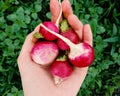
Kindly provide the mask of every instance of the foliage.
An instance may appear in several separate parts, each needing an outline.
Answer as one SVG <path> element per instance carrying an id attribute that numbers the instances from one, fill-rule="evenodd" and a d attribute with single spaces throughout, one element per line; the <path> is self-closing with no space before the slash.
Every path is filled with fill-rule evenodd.
<path id="1" fill-rule="evenodd" d="M 95 59 L 93 63 L 90 67 L 86 78 L 79 92 L 78 91 L 78 96 L 119 96 L 120 94 L 120 74 L 120 42 L 119 44 L 120 36 L 120 12 L 119 14 L 120 9 L 118 1 L 120 0 L 70 0 L 71 3 L 73 8 L 73 11 L 84 24 L 89 23 L 91 24 L 93 35 L 94 40 L 93 41 L 93 46 L 95 50 Z M 0 0 L 0 54 L 1 52 L 0 59 L 0 96 L 23 96 L 23 94 L 20 77 L 19 71 L 17 66 L 17 62 L 16 60 L 20 51 L 25 38 L 27 34 L 33 30 L 35 26 L 41 22 L 46 20 L 50 20 L 51 16 L 49 8 L 49 0 Z"/>

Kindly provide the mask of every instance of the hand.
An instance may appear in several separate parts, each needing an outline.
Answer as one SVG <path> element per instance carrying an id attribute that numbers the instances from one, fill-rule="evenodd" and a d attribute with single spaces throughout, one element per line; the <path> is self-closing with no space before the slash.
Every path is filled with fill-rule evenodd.
<path id="1" fill-rule="evenodd" d="M 33 32 L 28 35 L 24 43 L 21 51 L 18 58 L 18 65 L 21 76 L 23 89 L 24 91 L 24 96 L 51 96 L 49 95 L 56 96 L 76 96 L 77 92 L 78 94 L 79 89 L 83 82 L 87 73 L 88 67 L 80 68 L 75 68 L 71 76 L 66 80 L 62 82 L 59 86 L 55 86 L 53 79 L 53 78 L 50 73 L 48 68 L 44 68 L 37 64 L 32 61 L 30 56 L 30 52 L 35 43 L 32 42 L 33 36 L 32 38 L 33 34 L 39 30 L 39 25 L 38 25 Z M 69 0 L 64 0 L 62 3 L 63 14 L 64 16 L 68 21 L 71 26 L 75 31 L 78 35 L 81 41 L 85 42 L 91 45 L 92 45 L 92 34 L 91 29 L 89 24 L 83 26 L 83 24 L 79 20 L 73 13 L 70 4 Z M 59 0 L 51 0 L 50 3 L 50 7 L 52 15 L 52 22 L 55 22 L 59 14 L 60 8 L 58 1 Z"/>

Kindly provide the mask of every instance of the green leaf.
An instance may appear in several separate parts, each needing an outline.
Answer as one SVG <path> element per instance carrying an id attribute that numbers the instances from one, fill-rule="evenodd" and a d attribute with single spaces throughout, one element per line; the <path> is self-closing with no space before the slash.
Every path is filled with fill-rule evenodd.
<path id="1" fill-rule="evenodd" d="M 97 27 L 98 23 L 97 19 L 92 19 L 90 22 L 91 27 L 93 32 L 97 33 L 96 32 L 100 30 L 97 30 Z"/>
<path id="2" fill-rule="evenodd" d="M 17 17 L 17 15 L 15 14 L 11 14 L 7 16 L 7 19 L 11 21 L 16 21 Z"/>
<path id="3" fill-rule="evenodd" d="M 8 45 L 8 52 L 9 52 L 14 55 L 14 51 L 15 47 L 12 43 L 9 47 Z"/>
<path id="4" fill-rule="evenodd" d="M 111 57 L 114 53 L 116 48 L 114 43 L 111 49 L 111 53 L 110 51 Z"/>
<path id="5" fill-rule="evenodd" d="M 7 26 L 5 30 L 6 33 L 12 33 L 13 31 L 13 30 L 12 26 Z"/>
<path id="6" fill-rule="evenodd" d="M 52 15 L 51 16 L 51 12 L 47 12 L 46 15 L 48 19 L 51 19 Z"/>
<path id="7" fill-rule="evenodd" d="M 88 15 L 87 13 L 85 16 L 85 19 L 89 19 L 90 17 L 89 13 Z"/>
<path id="8" fill-rule="evenodd" d="M 10 93 L 8 93 L 7 96 L 14 96 L 14 94 Z"/>
<path id="9" fill-rule="evenodd" d="M 17 9 L 16 13 L 18 18 L 16 19 L 23 21 L 24 21 L 24 9 L 21 7 Z"/>
<path id="10" fill-rule="evenodd" d="M 18 93 L 18 96 L 24 96 L 24 94 L 22 90 L 21 89 Z"/>
<path id="11" fill-rule="evenodd" d="M 120 55 L 118 53 L 114 53 L 113 55 L 112 53 L 112 56 L 114 60 L 114 62 L 119 64 L 120 66 Z"/>
<path id="12" fill-rule="evenodd" d="M 16 0 L 15 0 L 15 4 L 18 5 L 20 3 Z"/>
<path id="13" fill-rule="evenodd" d="M 17 46 L 15 47 L 19 46 L 20 42 L 20 40 L 16 39 L 14 42 L 14 46 Z"/>
<path id="14" fill-rule="evenodd" d="M 11 90 L 12 94 L 14 92 L 18 92 L 18 90 L 14 85 Z"/>
<path id="15" fill-rule="evenodd" d="M 96 10 L 98 14 L 102 14 L 103 12 L 103 8 L 101 7 L 96 7 Z"/>
<path id="16" fill-rule="evenodd" d="M 37 19 L 38 17 L 37 13 L 32 13 L 31 15 L 33 19 Z"/>
<path id="17" fill-rule="evenodd" d="M 6 40 L 4 39 L 8 36 L 7 35 L 4 31 L 0 30 L 0 40 Z"/>
<path id="18" fill-rule="evenodd" d="M 107 38 L 102 41 L 107 42 L 111 42 L 111 43 L 119 41 L 120 39 L 119 37 L 110 37 L 112 38 Z"/>
<path id="19" fill-rule="evenodd" d="M 118 30 L 117 31 L 117 27 L 114 23 L 113 26 L 113 35 L 116 35 Z"/>
<path id="20" fill-rule="evenodd" d="M 95 39 L 96 44 L 97 44 L 100 43 L 98 44 L 102 43 L 102 38 L 99 34 Z"/>
<path id="21" fill-rule="evenodd" d="M 5 19 L 2 15 L 2 17 L 0 17 L 0 23 L 5 23 Z"/>
<path id="22" fill-rule="evenodd" d="M 12 28 L 14 32 L 18 32 L 20 30 L 20 26 L 16 23 L 15 22 L 12 26 Z"/>
<path id="23" fill-rule="evenodd" d="M 70 0 L 70 4 L 73 5 L 73 1 L 75 0 Z"/>
<path id="24" fill-rule="evenodd" d="M 24 12 L 26 13 L 24 14 L 30 15 L 31 12 L 30 9 L 26 9 Z"/>
<path id="25" fill-rule="evenodd" d="M 30 16 L 26 15 L 25 16 L 25 23 L 28 24 L 29 24 L 31 20 Z"/>
<path id="26" fill-rule="evenodd" d="M 35 8 L 36 12 L 40 12 L 42 8 L 41 5 L 37 5 L 39 4 L 35 5 Z"/>
<path id="27" fill-rule="evenodd" d="M 97 84 L 99 87 L 100 89 L 102 85 L 102 84 L 100 80 L 95 80 Z"/>
<path id="28" fill-rule="evenodd" d="M 18 23 L 16 24 L 23 28 L 27 28 L 27 26 L 24 21 L 20 20 L 19 20 L 15 23 Z"/>
<path id="29" fill-rule="evenodd" d="M 97 33 L 100 34 L 104 33 L 105 32 L 105 28 L 102 26 L 98 26 L 98 27 L 97 31 L 98 29 Z"/>
<path id="30" fill-rule="evenodd" d="M 77 16 L 80 14 L 78 13 L 81 7 L 79 3 L 78 4 L 76 0 L 74 0 L 75 8 L 75 10 L 74 11 Z"/>
<path id="31" fill-rule="evenodd" d="M 95 8 L 93 7 L 89 7 L 88 10 L 93 14 L 95 12 Z"/>
<path id="32" fill-rule="evenodd" d="M 16 12 L 16 14 L 19 14 L 17 15 L 22 14 L 24 13 L 24 11 L 23 7 L 19 7 Z"/>

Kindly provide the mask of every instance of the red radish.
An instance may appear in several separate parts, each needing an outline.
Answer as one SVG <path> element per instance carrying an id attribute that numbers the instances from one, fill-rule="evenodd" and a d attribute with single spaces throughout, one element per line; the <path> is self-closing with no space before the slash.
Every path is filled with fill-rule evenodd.
<path id="1" fill-rule="evenodd" d="M 39 42 L 35 44 L 31 51 L 31 56 L 34 62 L 38 64 L 44 65 L 48 65 L 52 63 L 56 58 L 58 55 L 59 51 L 58 47 L 55 43 L 46 41 L 41 41 L 43 42 Z"/>
<path id="2" fill-rule="evenodd" d="M 75 44 L 77 44 L 79 42 L 79 38 L 75 32 L 71 29 L 65 32 L 61 33 L 61 35 L 69 39 L 70 40 Z M 69 50 L 70 48 L 69 47 L 63 40 L 59 39 L 57 40 L 57 44 L 61 50 Z"/>
<path id="3" fill-rule="evenodd" d="M 50 29 L 51 30 L 57 33 L 59 33 L 59 24 L 60 18 L 62 14 L 62 6 L 60 12 L 60 13 L 57 19 L 55 25 L 53 22 L 49 21 L 43 22 L 43 25 Z M 39 33 L 43 35 L 42 36 L 47 40 L 51 40 L 50 41 L 57 39 L 58 38 L 54 35 L 50 33 L 41 26 L 40 25 Z M 61 1 L 59 0 L 59 3 L 61 7 L 61 2 L 60 4 Z"/>
<path id="4" fill-rule="evenodd" d="M 54 32 L 55 31 L 52 31 L 46 27 L 42 24 L 40 24 L 40 26 L 44 27 L 47 31 L 56 36 L 62 40 L 70 47 L 70 51 L 68 55 L 68 57 L 71 63 L 76 66 L 80 67 L 84 67 L 88 66 L 93 62 L 94 58 L 94 51 L 92 47 L 88 44 L 83 42 L 84 43 L 76 44 L 72 43 L 70 40 L 63 36 Z"/>
<path id="5" fill-rule="evenodd" d="M 42 34 L 43 37 L 47 40 L 51 40 L 51 41 L 56 39 L 57 37 L 54 35 L 50 33 L 42 27 L 40 27 L 39 33 Z M 47 21 L 42 23 L 45 25 L 43 26 L 45 26 L 53 31 L 57 33 L 59 33 L 59 29 L 58 28 L 53 22 Z"/>
<path id="6" fill-rule="evenodd" d="M 51 65 L 50 70 L 51 74 L 54 76 L 55 84 L 59 84 L 65 79 L 70 76 L 73 70 L 72 66 L 70 65 L 69 64 L 67 61 L 56 61 Z"/>
<path id="7" fill-rule="evenodd" d="M 82 43 L 75 45 L 80 48 L 76 50 L 75 48 L 74 52 L 70 52 L 68 55 L 68 57 L 71 63 L 78 67 L 84 67 L 88 66 L 93 62 L 94 58 L 94 51 L 92 47 L 86 43 Z"/>
<path id="8" fill-rule="evenodd" d="M 48 41 L 44 42 L 40 42 L 34 45 L 34 46 L 31 51 L 31 56 L 34 62 L 39 63 L 37 64 L 45 65 L 49 64 L 53 62 L 57 56 L 59 52 L 57 51 L 59 51 L 58 47 L 55 43 L 51 42 L 47 42 Z M 40 35 L 39 36 L 36 32 L 34 35 L 35 38 L 44 38 L 47 40 L 55 40 L 57 37 L 54 35 L 50 33 L 41 26 L 40 27 L 39 31 Z M 52 30 L 53 31 L 57 33 L 59 33 L 59 31 L 58 27 L 60 18 L 62 14 L 62 9 L 61 7 L 60 13 L 57 20 L 56 19 L 56 24 L 52 23 L 54 22 L 47 21 L 43 23 L 44 25 L 45 26 Z M 60 0 L 59 0 L 60 6 L 61 6 Z M 41 36 L 42 34 L 42 37 Z"/>

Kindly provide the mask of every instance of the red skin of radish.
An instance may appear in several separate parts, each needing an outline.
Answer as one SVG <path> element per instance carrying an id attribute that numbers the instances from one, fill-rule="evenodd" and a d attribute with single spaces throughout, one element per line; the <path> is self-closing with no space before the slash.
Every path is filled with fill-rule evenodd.
<path id="1" fill-rule="evenodd" d="M 45 41 L 41 41 L 41 42 L 36 43 L 33 47 L 31 51 L 31 57 L 34 62 L 38 64 L 44 65 L 48 65 L 52 63 L 56 58 L 58 56 L 59 50 L 58 46 L 54 43 L 52 42 Z"/>
<path id="2" fill-rule="evenodd" d="M 47 40 L 51 41 L 56 39 L 58 38 L 54 35 L 50 33 L 42 27 L 40 25 L 39 33 L 42 34 L 43 37 Z M 54 23 L 49 21 L 45 21 L 44 23 L 43 21 L 43 25 L 50 29 L 51 30 L 57 33 L 59 33 L 59 29 L 58 28 Z"/>
<path id="3" fill-rule="evenodd" d="M 77 52 L 75 49 L 74 52 L 71 53 L 71 51 L 68 55 L 69 61 L 74 65 L 78 67 L 86 67 L 90 65 L 90 63 L 91 65 L 94 60 L 94 50 L 93 49 L 89 44 L 85 43 L 81 43 L 77 46 L 79 46 L 81 50 L 81 52 Z"/>
<path id="4" fill-rule="evenodd" d="M 68 65 L 70 64 L 66 61 L 56 61 L 51 65 L 50 70 L 51 74 L 54 76 L 56 76 L 62 79 L 64 79 L 69 76 L 70 76 L 73 70 L 71 65 Z"/>
<path id="5" fill-rule="evenodd" d="M 61 35 L 67 38 L 72 42 L 75 44 L 77 44 L 79 42 L 79 38 L 75 32 L 71 29 L 65 32 L 62 32 Z M 58 38 L 57 43 L 58 47 L 62 50 L 69 50 L 70 48 L 64 41 Z"/>
<path id="6" fill-rule="evenodd" d="M 48 28 L 41 24 L 41 26 L 45 28 L 49 32 L 54 35 L 56 36 L 62 40 L 70 47 L 70 51 L 68 55 L 69 61 L 74 65 L 78 67 L 85 67 L 91 65 L 94 60 L 94 51 L 92 47 L 88 44 L 84 42 L 82 43 L 76 44 L 72 43 L 69 39 L 59 34 L 55 33 L 55 32 L 48 29 Z"/>

